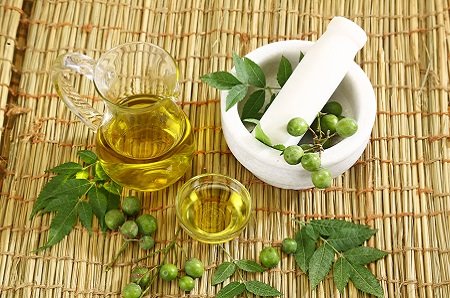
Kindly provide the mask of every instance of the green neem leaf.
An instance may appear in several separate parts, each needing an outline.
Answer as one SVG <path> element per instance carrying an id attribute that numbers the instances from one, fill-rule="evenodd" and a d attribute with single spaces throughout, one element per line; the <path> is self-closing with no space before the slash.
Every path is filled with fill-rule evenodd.
<path id="1" fill-rule="evenodd" d="M 235 270 L 236 270 L 236 266 L 234 263 L 230 262 L 223 262 L 223 263 L 219 265 L 214 274 L 212 278 L 212 285 L 216 285 L 223 282 L 224 281 L 234 274 Z"/>
<path id="2" fill-rule="evenodd" d="M 266 269 L 259 264 L 252 260 L 237 260 L 235 263 L 237 266 L 238 267 L 243 270 L 249 272 L 254 272 L 252 273 L 259 272 L 264 272 Z"/>
<path id="3" fill-rule="evenodd" d="M 224 287 L 217 293 L 216 298 L 230 298 L 238 296 L 244 292 L 245 290 L 246 289 L 244 284 L 239 282 L 232 282 L 230 283 Z"/>
<path id="4" fill-rule="evenodd" d="M 328 241 L 329 245 L 333 246 L 336 250 L 341 251 L 345 251 L 352 248 L 359 246 L 362 244 L 376 233 L 376 231 L 368 228 L 362 229 L 344 228 L 329 236 Z"/>
<path id="5" fill-rule="evenodd" d="M 366 293 L 374 295 L 374 296 L 382 298 L 384 296 L 383 289 L 374 275 L 364 266 L 350 263 L 349 264 L 351 268 L 350 279 L 352 281 L 356 288 Z"/>
<path id="6" fill-rule="evenodd" d="M 302 228 L 305 229 L 306 234 L 315 241 L 320 237 L 319 233 L 314 229 L 312 225 L 308 224 L 307 224 Z"/>
<path id="7" fill-rule="evenodd" d="M 278 145 L 273 145 L 272 148 L 280 151 L 284 151 L 286 148 L 286 146 L 282 144 L 276 144 Z"/>
<path id="8" fill-rule="evenodd" d="M 321 220 L 314 220 L 310 221 L 310 223 L 317 232 L 321 235 L 327 237 L 340 231 L 343 229 L 366 230 L 370 228 L 369 227 L 364 225 L 357 224 L 347 221 L 343 220 L 331 219 L 323 219 Z"/>
<path id="9" fill-rule="evenodd" d="M 108 193 L 104 188 L 100 188 L 94 187 L 88 192 L 89 203 L 91 207 L 93 212 L 96 216 L 99 222 L 100 227 L 102 231 L 106 231 L 106 225 L 104 219 L 105 214 L 107 210 L 108 202 L 107 197 Z"/>
<path id="10" fill-rule="evenodd" d="M 232 107 L 239 102 L 246 96 L 248 88 L 248 86 L 242 84 L 232 87 L 228 94 L 226 98 L 226 111 L 227 111 Z"/>
<path id="11" fill-rule="evenodd" d="M 269 137 L 269 136 L 266 135 L 262 129 L 260 124 L 257 124 L 255 128 L 255 138 L 261 142 L 268 146 L 272 146 L 272 142 Z"/>
<path id="12" fill-rule="evenodd" d="M 76 199 L 80 197 L 86 193 L 93 185 L 87 180 L 81 179 L 71 179 L 66 176 L 56 176 L 49 182 L 46 185 L 39 195 L 34 205 L 31 216 L 32 217 L 39 211 L 43 209 L 48 205 L 50 201 L 56 198 L 66 197 L 70 200 L 71 199 Z"/>
<path id="13" fill-rule="evenodd" d="M 233 87 L 242 83 L 234 76 L 228 72 L 223 71 L 219 71 L 217 72 L 216 72 L 204 75 L 201 78 L 201 80 L 209 85 L 214 88 L 216 88 L 220 90 L 229 90 Z"/>
<path id="14" fill-rule="evenodd" d="M 283 294 L 279 291 L 271 286 L 265 283 L 258 281 L 248 281 L 246 282 L 245 283 L 245 288 L 250 292 L 258 296 L 265 297 L 271 297 L 282 296 Z"/>
<path id="15" fill-rule="evenodd" d="M 264 73 L 259 65 L 258 65 L 254 62 L 248 58 L 244 57 L 244 65 L 246 72 L 248 76 L 248 83 L 252 85 L 257 87 L 264 88 L 266 85 L 266 79 Z"/>
<path id="16" fill-rule="evenodd" d="M 120 195 L 115 194 L 108 191 L 107 193 L 106 191 L 107 203 L 107 210 L 118 209 L 120 209 Z"/>
<path id="17" fill-rule="evenodd" d="M 104 181 L 110 179 L 109 177 L 104 170 L 101 164 L 99 162 L 95 164 L 95 180 L 100 181 Z"/>
<path id="18" fill-rule="evenodd" d="M 84 227 L 88 229 L 89 233 L 92 233 L 92 224 L 93 214 L 91 205 L 89 205 L 89 203 L 85 201 L 80 201 L 78 204 L 77 209 L 78 215 L 81 223 Z"/>
<path id="19" fill-rule="evenodd" d="M 118 195 L 120 196 L 122 191 L 122 186 L 121 186 L 115 182 L 111 180 L 112 181 L 105 182 L 103 185 L 104 188 L 109 192 L 113 194 Z"/>
<path id="20" fill-rule="evenodd" d="M 85 162 L 87 164 L 92 164 L 96 162 L 98 158 L 97 159 L 97 155 L 93 152 L 89 150 L 80 150 L 82 151 L 78 151 L 77 153 L 81 160 Z"/>
<path id="21" fill-rule="evenodd" d="M 252 93 L 248 98 L 244 106 L 243 107 L 241 117 L 242 119 L 251 118 L 257 118 L 259 117 L 258 113 L 263 106 L 265 101 L 265 90 L 261 89 Z"/>
<path id="22" fill-rule="evenodd" d="M 311 284 L 311 288 L 313 289 L 323 280 L 330 270 L 334 259 L 334 250 L 326 242 L 316 250 L 312 256 L 310 260 L 309 267 L 309 277 Z"/>
<path id="23" fill-rule="evenodd" d="M 83 168 L 80 164 L 73 162 L 68 162 L 57 166 L 47 171 L 57 174 L 62 175 L 64 175 L 71 176 L 82 170 Z"/>
<path id="24" fill-rule="evenodd" d="M 77 203 L 78 199 L 78 198 L 65 195 L 62 195 L 54 198 L 50 201 L 48 203 L 42 211 L 42 213 L 55 212 L 56 212 L 61 209 L 65 208 L 65 206 L 69 205 L 73 205 Z"/>
<path id="25" fill-rule="evenodd" d="M 244 60 L 240 56 L 235 53 L 233 53 L 233 60 L 235 68 L 236 73 L 236 77 L 237 77 L 239 81 L 245 84 L 248 82 L 248 77 L 244 64 Z"/>
<path id="26" fill-rule="evenodd" d="M 312 256 L 315 252 L 316 246 L 315 240 L 312 239 L 308 234 L 306 229 L 302 228 L 296 235 L 295 239 L 297 243 L 297 250 L 295 254 L 295 260 L 298 266 L 303 272 L 307 272 L 309 268 L 309 264 Z"/>
<path id="27" fill-rule="evenodd" d="M 344 252 L 344 257 L 354 264 L 363 265 L 376 261 L 386 256 L 388 253 L 375 248 L 370 247 L 360 246 L 361 247 L 356 247 L 352 249 L 348 250 Z"/>
<path id="28" fill-rule="evenodd" d="M 263 114 L 264 113 L 265 113 L 273 102 L 277 95 L 277 93 L 274 93 L 273 95 L 272 93 L 269 103 L 265 106 Z"/>
<path id="29" fill-rule="evenodd" d="M 303 51 L 302 53 L 301 51 L 299 57 L 299 62 L 303 59 L 304 55 Z"/>
<path id="30" fill-rule="evenodd" d="M 282 55 L 280 62 L 277 74 L 277 80 L 281 88 L 282 87 L 283 87 L 291 75 L 293 71 L 292 66 L 288 59 L 283 56 Z"/>
<path id="31" fill-rule="evenodd" d="M 73 204 L 67 205 L 65 207 L 59 210 L 53 218 L 50 227 L 47 243 L 42 247 L 37 250 L 39 250 L 48 248 L 56 244 L 60 241 L 67 235 L 70 233 L 76 223 L 77 219 L 77 203 Z"/>
<path id="32" fill-rule="evenodd" d="M 344 289 L 348 283 L 350 276 L 351 270 L 352 270 L 350 265 L 346 259 L 341 257 L 335 262 L 335 263 L 333 267 L 333 276 L 336 287 L 341 294 L 344 290 Z"/>

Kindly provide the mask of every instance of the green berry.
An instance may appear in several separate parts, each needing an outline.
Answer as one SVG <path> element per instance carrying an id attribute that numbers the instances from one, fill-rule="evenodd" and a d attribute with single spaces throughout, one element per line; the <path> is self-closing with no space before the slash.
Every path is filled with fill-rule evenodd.
<path id="1" fill-rule="evenodd" d="M 139 229 L 139 233 L 142 235 L 150 235 L 154 234 L 157 229 L 157 222 L 156 218 L 151 215 L 148 214 L 144 214 L 139 216 L 136 220 Z"/>
<path id="2" fill-rule="evenodd" d="M 316 171 L 312 172 L 312 181 L 315 186 L 316 187 L 322 189 L 329 187 L 331 185 L 332 179 L 330 171 L 322 168 Z"/>
<path id="3" fill-rule="evenodd" d="M 272 247 L 266 247 L 261 251 L 259 255 L 259 259 L 262 265 L 267 268 L 272 268 L 276 266 L 280 261 L 280 257 L 276 249 Z"/>
<path id="4" fill-rule="evenodd" d="M 129 196 L 125 198 L 122 203 L 122 209 L 125 214 L 129 216 L 133 216 L 140 212 L 141 208 L 141 204 L 140 199 L 135 196 Z"/>
<path id="5" fill-rule="evenodd" d="M 176 266 L 172 264 L 165 264 L 161 266 L 159 273 L 160 278 L 166 281 L 171 281 L 177 278 L 178 272 L 178 270 Z"/>
<path id="6" fill-rule="evenodd" d="M 300 136 L 304 134 L 305 134 L 308 129 L 308 124 L 303 118 L 297 117 L 290 120 L 287 125 L 287 130 L 290 135 L 295 136 Z"/>
<path id="7" fill-rule="evenodd" d="M 323 113 L 332 114 L 336 116 L 340 116 L 342 113 L 342 105 L 335 101 L 330 101 L 326 103 L 322 110 Z"/>
<path id="8" fill-rule="evenodd" d="M 204 271 L 204 266 L 202 262 L 199 259 L 193 258 L 185 262 L 185 270 L 186 274 L 193 278 L 199 278 L 203 275 Z"/>
<path id="9" fill-rule="evenodd" d="M 87 171 L 83 170 L 78 172 L 77 171 L 75 178 L 78 179 L 88 179 L 89 177 L 89 173 Z"/>
<path id="10" fill-rule="evenodd" d="M 193 278 L 189 276 L 183 276 L 178 280 L 178 284 L 179 288 L 183 291 L 189 292 L 195 287 L 195 283 Z"/>
<path id="11" fill-rule="evenodd" d="M 139 241 L 139 245 L 141 249 L 148 250 L 154 247 L 155 243 L 155 242 L 152 236 L 146 235 L 144 236 L 142 236 Z"/>
<path id="12" fill-rule="evenodd" d="M 122 290 L 122 296 L 125 298 L 138 298 L 140 297 L 142 293 L 142 289 L 141 288 L 138 284 L 134 283 L 128 283 Z"/>
<path id="13" fill-rule="evenodd" d="M 328 115 L 324 115 L 321 119 L 321 129 L 326 135 L 328 130 L 329 132 L 330 130 L 330 134 L 334 133 L 336 130 L 336 125 L 338 121 L 338 117 L 332 114 L 326 114 Z"/>
<path id="14" fill-rule="evenodd" d="M 319 169 L 321 165 L 321 161 L 320 156 L 318 153 L 305 153 L 301 160 L 302 167 L 306 170 L 311 172 Z"/>
<path id="15" fill-rule="evenodd" d="M 132 239 L 136 237 L 138 233 L 138 227 L 135 221 L 129 220 L 125 222 L 124 222 L 120 228 L 120 232 L 127 238 L 128 238 Z"/>
<path id="16" fill-rule="evenodd" d="M 150 274 L 150 270 L 146 267 L 137 267 L 132 270 L 131 275 L 131 279 L 130 277 L 131 282 L 138 284 L 141 288 L 141 289 L 145 289 L 149 284 L 151 275 Z"/>
<path id="17" fill-rule="evenodd" d="M 285 238 L 282 242 L 282 250 L 284 253 L 291 254 L 295 253 L 297 249 L 297 243 L 294 239 L 290 238 Z"/>
<path id="18" fill-rule="evenodd" d="M 107 211 L 104 218 L 106 226 L 111 230 L 117 230 L 125 221 L 125 217 L 121 210 L 115 209 L 114 209 Z"/>
<path id="19" fill-rule="evenodd" d="M 293 145 L 288 147 L 283 151 L 283 155 L 284 159 L 288 164 L 293 165 L 299 164 L 304 153 L 302 148 L 301 147 L 296 145 Z"/>
<path id="20" fill-rule="evenodd" d="M 337 122 L 336 127 L 336 131 L 340 137 L 347 137 L 351 136 L 357 132 L 358 126 L 355 120 L 347 117 L 342 119 Z"/>

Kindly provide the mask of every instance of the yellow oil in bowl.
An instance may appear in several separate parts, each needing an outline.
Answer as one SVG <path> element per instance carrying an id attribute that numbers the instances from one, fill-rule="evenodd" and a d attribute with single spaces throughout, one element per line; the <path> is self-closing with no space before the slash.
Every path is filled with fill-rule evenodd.
<path id="1" fill-rule="evenodd" d="M 194 177 L 185 183 L 177 195 L 176 206 L 177 216 L 183 228 L 196 240 L 207 243 L 220 243 L 228 241 L 239 235 L 248 222 L 251 212 L 251 199 L 249 194 L 245 187 L 239 182 L 227 176 L 216 174 L 204 174 Z"/>

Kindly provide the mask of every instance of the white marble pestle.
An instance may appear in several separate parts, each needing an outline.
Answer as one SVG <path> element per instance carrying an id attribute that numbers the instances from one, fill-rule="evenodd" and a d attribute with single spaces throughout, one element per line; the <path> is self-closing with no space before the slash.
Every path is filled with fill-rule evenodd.
<path id="1" fill-rule="evenodd" d="M 302 117 L 310 125 L 343 79 L 352 64 L 356 54 L 366 43 L 367 37 L 363 29 L 353 22 L 343 17 L 334 17 L 329 24 L 325 33 L 309 49 L 264 115 L 260 121 L 261 128 L 270 138 L 273 144 L 293 145 L 298 143 L 302 137 L 295 137 L 288 134 L 286 128 L 287 122 L 294 117 Z"/>

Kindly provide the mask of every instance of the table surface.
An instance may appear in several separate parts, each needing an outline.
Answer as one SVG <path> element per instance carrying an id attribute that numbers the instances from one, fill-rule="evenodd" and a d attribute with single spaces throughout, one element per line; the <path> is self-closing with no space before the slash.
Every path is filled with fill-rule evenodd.
<path id="1" fill-rule="evenodd" d="M 124 189 L 124 194 L 135 194 L 142 199 L 144 211 L 158 218 L 160 226 L 155 236 L 157 248 L 161 248 L 173 238 L 178 225 L 175 216 L 174 195 L 185 180 L 204 171 L 226 174 L 240 180 L 251 192 L 254 210 L 249 225 L 239 237 L 224 245 L 234 258 L 256 259 L 263 246 L 278 245 L 284 237 L 293 236 L 297 228 L 291 219 L 338 218 L 366 224 L 379 230 L 367 245 L 388 251 L 387 257 L 369 266 L 381 283 L 386 297 L 448 297 L 450 293 L 450 195 L 449 90 L 450 2 L 443 0 L 366 1 L 362 0 L 330 1 L 295 0 L 219 1 L 62 0 L 42 1 L 3 0 L 0 4 L 0 134 L 1 141 L 0 256 L 0 297 L 119 297 L 122 287 L 127 283 L 136 259 L 146 254 L 136 246 L 128 248 L 111 271 L 104 268 L 121 246 L 122 238 L 118 233 L 101 233 L 95 221 L 92 235 L 78 223 L 69 236 L 55 246 L 43 252 L 30 252 L 46 242 L 52 214 L 30 218 L 32 206 L 49 175 L 46 170 L 66 161 L 77 161 L 76 151 L 87 148 L 95 150 L 94 135 L 62 103 L 51 84 L 49 68 L 58 55 L 70 51 L 79 51 L 96 58 L 112 46 L 131 41 L 152 42 L 166 49 L 178 62 L 181 75 L 181 105 L 192 123 L 196 136 L 196 150 L 192 167 L 180 181 L 165 190 L 147 194 Z M 232 52 L 243 55 L 262 45 L 277 41 L 292 39 L 316 40 L 323 32 L 332 17 L 340 14 L 356 22 L 367 32 L 368 42 L 355 59 L 371 80 L 376 95 L 378 110 L 370 142 L 362 156 L 350 170 L 333 180 L 332 186 L 325 190 L 310 189 L 299 191 L 282 190 L 263 183 L 238 163 L 229 150 L 221 132 L 219 92 L 200 82 L 200 75 L 214 71 L 232 69 Z M 351 285 L 340 295 L 336 289 L 331 275 L 312 292 L 307 276 L 297 268 L 292 257 L 283 256 L 281 264 L 268 272 L 247 276 L 269 283 L 283 292 L 285 297 L 365 297 Z M 221 286 L 211 286 L 210 279 L 217 265 L 228 258 L 217 245 L 200 244 L 181 232 L 177 240 L 190 257 L 199 257 L 206 265 L 206 272 L 188 297 L 214 297 Z M 151 288 L 150 297 L 183 297 L 176 284 L 157 281 Z M 78 87 L 97 107 L 100 103 L 92 85 L 82 81 Z M 168 258 L 181 268 L 186 255 L 178 250 Z M 159 255 L 140 263 L 151 266 L 159 263 Z"/>

